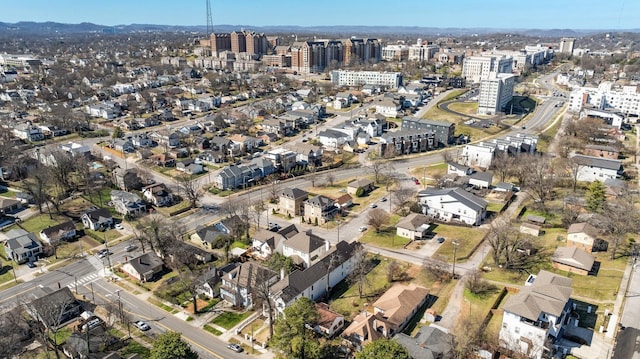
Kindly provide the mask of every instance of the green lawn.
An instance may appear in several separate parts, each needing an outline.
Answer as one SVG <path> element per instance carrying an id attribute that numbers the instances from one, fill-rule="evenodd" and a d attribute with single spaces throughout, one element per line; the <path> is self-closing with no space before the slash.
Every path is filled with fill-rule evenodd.
<path id="1" fill-rule="evenodd" d="M 389 226 L 380 229 L 380 232 L 376 232 L 374 228 L 370 226 L 361 238 L 360 242 L 386 248 L 402 248 L 411 241 L 409 239 L 401 237 L 396 234 L 396 229 L 395 225 L 399 222 L 401 218 L 399 215 L 394 214 L 390 216 Z"/>
<path id="2" fill-rule="evenodd" d="M 237 325 L 252 314 L 253 312 L 248 311 L 243 313 L 229 312 L 225 312 L 221 314 L 217 317 L 212 320 L 211 323 L 217 325 L 221 327 L 229 330 Z"/>
<path id="3" fill-rule="evenodd" d="M 485 228 L 466 227 L 443 224 L 438 224 L 432 230 L 435 234 L 436 237 L 444 237 L 445 241 L 439 248 L 434 255 L 442 258 L 447 261 L 452 262 L 453 260 L 454 248 L 453 242 L 457 242 L 456 255 L 456 259 L 460 261 L 466 260 L 466 257 L 471 255 L 471 252 L 476 245 L 482 240 L 487 232 Z"/>
<path id="4" fill-rule="evenodd" d="M 53 216 L 54 219 L 51 219 L 48 214 L 39 214 L 28 219 L 22 222 L 21 221 L 21 225 L 25 230 L 29 232 L 38 233 L 42 230 L 51 226 L 56 225 L 65 221 L 66 220 L 62 219 L 57 220 L 58 216 Z"/>
<path id="5" fill-rule="evenodd" d="M 138 354 L 142 359 L 149 358 L 150 354 L 150 350 L 141 344 L 134 340 L 129 340 L 126 346 L 119 351 L 120 355 L 123 357 L 127 357 L 133 354 Z"/>
<path id="6" fill-rule="evenodd" d="M 504 203 L 499 203 L 489 202 L 487 206 L 487 211 L 494 212 L 498 213 L 502 208 L 504 205 Z"/>
<path id="7" fill-rule="evenodd" d="M 222 332 L 221 332 L 215 328 L 210 326 L 211 325 L 205 324 L 203 327 L 203 329 L 212 334 L 216 336 L 218 336 L 222 334 Z"/>
<path id="8" fill-rule="evenodd" d="M 5 260 L 6 256 L 6 252 L 5 251 L 4 246 L 0 246 L 0 285 L 7 283 L 11 281 L 13 284 L 14 278 L 13 272 L 11 267 L 16 265 L 15 262 Z"/>
<path id="9" fill-rule="evenodd" d="M 449 109 L 453 111 L 465 114 L 472 115 L 477 115 L 478 107 L 478 103 L 476 102 L 454 102 L 449 105 Z"/>

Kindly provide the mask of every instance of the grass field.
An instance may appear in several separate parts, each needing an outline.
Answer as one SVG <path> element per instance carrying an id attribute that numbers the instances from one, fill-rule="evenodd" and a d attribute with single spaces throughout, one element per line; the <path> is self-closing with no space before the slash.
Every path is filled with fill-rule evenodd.
<path id="1" fill-rule="evenodd" d="M 228 312 L 224 312 L 212 320 L 211 323 L 217 325 L 221 327 L 229 330 L 237 325 L 252 314 L 253 312 L 248 311 L 244 313 Z"/>
<path id="2" fill-rule="evenodd" d="M 453 261 L 454 248 L 453 242 L 456 241 L 457 245 L 456 252 L 456 259 L 460 261 L 464 261 L 466 256 L 470 256 L 473 249 L 484 237 L 488 230 L 481 228 L 475 228 L 449 225 L 445 224 L 438 224 L 431 230 L 435 233 L 435 237 L 444 237 L 445 241 L 439 248 L 434 255 L 436 257 L 442 258 L 443 260 L 451 262 Z"/>
<path id="3" fill-rule="evenodd" d="M 410 240 L 397 235 L 395 225 L 400 221 L 401 217 L 395 214 L 391 214 L 389 221 L 389 225 L 381 229 L 380 232 L 376 232 L 373 227 L 369 227 L 360 240 L 360 242 L 386 248 L 402 248 L 411 241 Z"/>
<path id="4" fill-rule="evenodd" d="M 449 109 L 453 111 L 465 114 L 472 115 L 476 115 L 478 110 L 478 103 L 476 102 L 454 102 L 449 105 Z"/>

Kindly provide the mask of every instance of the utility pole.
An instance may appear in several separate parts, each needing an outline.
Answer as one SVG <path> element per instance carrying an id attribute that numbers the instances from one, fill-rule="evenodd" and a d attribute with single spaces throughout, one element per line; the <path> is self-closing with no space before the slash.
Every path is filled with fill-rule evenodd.
<path id="1" fill-rule="evenodd" d="M 453 256 L 453 261 L 452 272 L 453 278 L 454 280 L 456 276 L 455 273 L 456 258 L 458 242 L 457 241 L 453 241 L 452 243 L 454 247 Z"/>

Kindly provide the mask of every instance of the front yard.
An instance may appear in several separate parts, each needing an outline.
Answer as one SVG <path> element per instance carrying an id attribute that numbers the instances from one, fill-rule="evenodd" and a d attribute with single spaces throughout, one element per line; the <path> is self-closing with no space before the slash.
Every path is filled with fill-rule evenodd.
<path id="1" fill-rule="evenodd" d="M 454 250 L 454 241 L 457 243 L 455 253 L 457 261 L 463 262 L 471 255 L 473 251 L 483 239 L 487 232 L 487 229 L 475 227 L 471 227 L 457 226 L 445 224 L 437 224 L 432 231 L 435 235 L 434 238 L 443 237 L 445 240 L 436 252 L 434 256 L 449 262 L 453 262 Z"/>
<path id="2" fill-rule="evenodd" d="M 386 248 L 404 248 L 411 241 L 407 238 L 401 237 L 396 234 L 396 229 L 395 225 L 400 221 L 401 217 L 395 213 L 389 216 L 389 225 L 380 229 L 377 233 L 374 228 L 370 226 L 368 228 L 360 239 L 360 242 Z"/>
<path id="3" fill-rule="evenodd" d="M 231 312 L 224 312 L 212 320 L 210 323 L 219 326 L 228 330 L 232 329 L 234 327 L 254 313 L 252 312 L 248 311 L 243 313 Z"/>

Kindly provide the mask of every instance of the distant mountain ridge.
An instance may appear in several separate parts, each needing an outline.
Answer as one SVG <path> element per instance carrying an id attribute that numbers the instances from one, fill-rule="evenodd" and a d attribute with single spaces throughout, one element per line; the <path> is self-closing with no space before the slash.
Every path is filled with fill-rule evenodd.
<path id="1" fill-rule="evenodd" d="M 514 33 L 532 36 L 547 37 L 573 36 L 577 37 L 596 33 L 611 32 L 640 32 L 640 29 L 618 30 L 597 29 L 591 30 L 551 29 L 511 29 L 489 28 L 462 28 L 458 27 L 442 28 L 411 26 L 369 26 L 351 25 L 329 26 L 297 26 L 291 25 L 269 26 L 234 25 L 214 25 L 214 32 L 228 32 L 241 29 L 248 29 L 259 32 L 272 33 L 322 34 L 375 35 L 421 35 L 460 36 L 478 34 L 503 33 Z M 10 23 L 0 22 L 0 33 L 12 32 L 17 33 L 48 34 L 64 34 L 102 32 L 130 33 L 137 32 L 205 32 L 206 26 L 159 25 L 153 24 L 136 24 L 108 26 L 84 22 L 77 24 L 68 24 L 53 22 L 24 22 Z"/>

